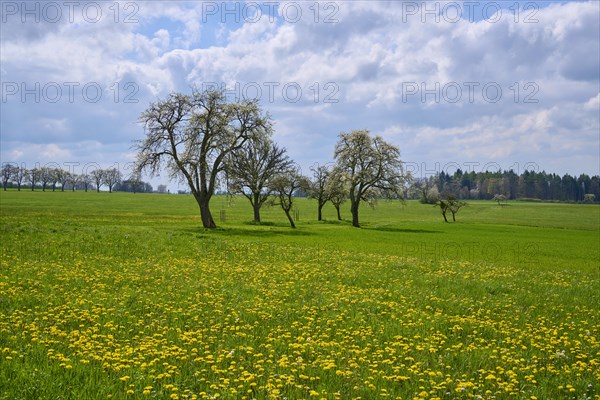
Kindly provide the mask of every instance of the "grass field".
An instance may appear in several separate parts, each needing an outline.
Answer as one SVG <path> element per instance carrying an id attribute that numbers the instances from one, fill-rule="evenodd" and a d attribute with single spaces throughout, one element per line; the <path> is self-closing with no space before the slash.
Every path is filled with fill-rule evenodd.
<path id="1" fill-rule="evenodd" d="M 132 398 L 311 399 L 464 399 L 600 399 L 600 206 L 512 202 L 502 208 L 491 202 L 472 202 L 458 214 L 458 222 L 444 224 L 440 212 L 427 205 L 381 201 L 376 209 L 361 208 L 361 229 L 352 228 L 348 221 L 336 221 L 334 208 L 327 204 L 323 222 L 316 222 L 316 202 L 298 199 L 298 229 L 291 230 L 281 209 L 264 208 L 262 225 L 251 224 L 252 211 L 246 199 L 215 198 L 211 209 L 220 227 L 210 232 L 201 228 L 197 208 L 191 195 L 9 191 L 0 193 L 1 248 L 0 287 L 0 399 L 128 399 Z"/>

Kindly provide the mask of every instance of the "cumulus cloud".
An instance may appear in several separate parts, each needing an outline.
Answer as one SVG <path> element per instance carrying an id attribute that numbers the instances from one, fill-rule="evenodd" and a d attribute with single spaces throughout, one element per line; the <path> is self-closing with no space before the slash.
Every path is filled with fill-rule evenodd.
<path id="1" fill-rule="evenodd" d="M 493 160 L 507 166 L 520 160 L 536 161 L 548 171 L 597 173 L 599 117 L 600 3 L 593 1 L 540 4 L 530 22 L 521 13 L 518 23 L 507 8 L 487 19 L 481 17 L 452 20 L 408 12 L 403 2 L 322 2 L 316 15 L 313 3 L 281 2 L 275 19 L 265 13 L 260 20 L 230 21 L 236 15 L 207 15 L 203 2 L 140 2 L 137 9 L 121 9 L 117 22 L 108 2 L 102 5 L 106 18 L 92 24 L 79 17 L 73 22 L 23 24 L 13 17 L 2 28 L 2 81 L 17 83 L 18 93 L 8 95 L 3 85 L 2 157 L 41 157 L 92 154 L 106 162 L 126 162 L 131 159 L 130 143 L 144 133 L 135 121 L 145 106 L 175 90 L 189 92 L 190 87 L 216 83 L 224 85 L 231 95 L 260 94 L 263 106 L 276 118 L 276 137 L 302 165 L 329 161 L 339 131 L 367 128 L 396 142 L 406 159 L 433 162 L 467 157 L 472 160 Z M 42 89 L 49 81 L 63 86 L 63 96 L 53 104 L 41 93 L 41 100 L 35 103 L 33 94 L 23 96 L 20 84 L 33 88 L 37 81 Z M 102 88 L 102 97 L 94 103 L 80 89 L 91 82 Z M 42 151 L 42 147 L 25 148 L 22 143 L 54 144 L 71 153 Z M 78 83 L 73 96 L 64 87 L 69 81 Z M 136 22 L 125 23 L 127 15 Z"/>

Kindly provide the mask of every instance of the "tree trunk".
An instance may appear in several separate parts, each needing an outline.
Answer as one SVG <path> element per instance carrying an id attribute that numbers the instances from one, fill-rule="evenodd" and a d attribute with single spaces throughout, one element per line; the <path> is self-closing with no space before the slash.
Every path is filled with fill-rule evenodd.
<path id="1" fill-rule="evenodd" d="M 449 222 L 448 221 L 446 217 L 446 212 L 444 211 L 442 211 L 442 214 L 445 222 Z"/>
<path id="2" fill-rule="evenodd" d="M 352 225 L 355 227 L 360 227 L 359 222 L 358 214 L 359 204 L 359 200 L 355 200 L 357 201 L 352 201 L 351 207 L 352 219 Z"/>
<path id="3" fill-rule="evenodd" d="M 216 226 L 209 207 L 210 196 L 203 195 L 198 193 L 195 197 L 200 209 L 200 215 L 202 223 L 204 228 L 214 229 Z"/>
<path id="4" fill-rule="evenodd" d="M 456 213 L 452 212 L 452 216 L 453 222 L 457 221 L 455 219 L 455 214 Z"/>
<path id="5" fill-rule="evenodd" d="M 339 205 L 335 205 L 335 206 L 337 213 L 337 217 L 340 222 L 342 220 L 340 212 L 340 205 L 338 204 Z"/>
<path id="6" fill-rule="evenodd" d="M 318 221 L 322 221 L 322 209 L 324 205 L 324 203 L 319 203 L 318 208 Z"/>
<path id="7" fill-rule="evenodd" d="M 253 205 L 254 217 L 254 221 L 255 223 L 259 223 L 261 222 L 260 213 L 260 206 L 259 204 L 255 202 Z"/>
<path id="8" fill-rule="evenodd" d="M 291 228 L 296 228 L 296 226 L 289 212 L 289 210 L 285 209 L 284 210 L 289 221 L 291 226 Z"/>

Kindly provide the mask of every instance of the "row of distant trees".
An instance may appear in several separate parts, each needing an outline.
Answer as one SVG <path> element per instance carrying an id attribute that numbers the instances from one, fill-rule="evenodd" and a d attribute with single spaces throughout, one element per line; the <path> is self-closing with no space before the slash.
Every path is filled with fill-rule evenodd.
<path id="1" fill-rule="evenodd" d="M 101 169 L 96 169 L 86 174 L 79 174 L 68 171 L 61 168 L 45 167 L 37 167 L 29 169 L 23 166 L 11 163 L 6 163 L 2 165 L 1 174 L 3 189 L 5 190 L 9 187 L 19 189 L 26 188 L 31 190 L 40 189 L 43 191 L 50 190 L 54 191 L 77 190 L 94 190 L 99 191 L 104 185 L 110 192 L 114 191 L 135 192 L 152 192 L 153 188 L 150 184 L 141 180 L 138 176 L 133 176 L 124 180 L 122 174 L 119 169 L 115 168 Z"/>
<path id="2" fill-rule="evenodd" d="M 340 134 L 334 150 L 335 163 L 330 166 L 313 166 L 311 177 L 302 176 L 299 166 L 288 157 L 286 149 L 277 145 L 272 139 L 273 130 L 271 117 L 262 111 L 256 99 L 228 102 L 223 91 L 210 90 L 202 91 L 193 90 L 192 94 L 173 93 L 166 99 L 151 104 L 139 118 L 145 129 L 145 138 L 135 143 L 137 152 L 136 171 L 156 175 L 166 169 L 174 177 L 187 184 L 199 207 L 201 221 L 205 228 L 216 228 L 210 208 L 210 201 L 217 188 L 224 183 L 229 193 L 244 195 L 252 205 L 254 222 L 260 222 L 260 210 L 264 204 L 279 204 L 287 216 L 291 226 L 295 227 L 291 212 L 294 207 L 294 196 L 305 194 L 318 201 L 318 220 L 322 218 L 321 210 L 329 200 L 336 208 L 340 219 L 340 206 L 344 201 L 349 200 L 353 226 L 359 227 L 359 210 L 362 203 L 373 205 L 378 198 L 402 198 L 409 178 L 403 170 L 399 149 L 365 130 L 358 130 Z"/>
<path id="3" fill-rule="evenodd" d="M 500 195 L 507 200 L 525 199 L 549 201 L 578 202 L 589 202 L 600 201 L 600 175 L 590 176 L 586 174 L 582 174 L 577 177 L 566 174 L 561 177 L 556 174 L 526 170 L 520 175 L 511 170 L 499 172 L 464 172 L 459 169 L 451 175 L 442 171 L 438 175 L 425 178 L 415 179 L 410 194 L 413 198 L 417 198 L 426 203 L 435 203 L 439 198 L 440 194 L 452 195 L 459 199 L 491 200 Z"/>

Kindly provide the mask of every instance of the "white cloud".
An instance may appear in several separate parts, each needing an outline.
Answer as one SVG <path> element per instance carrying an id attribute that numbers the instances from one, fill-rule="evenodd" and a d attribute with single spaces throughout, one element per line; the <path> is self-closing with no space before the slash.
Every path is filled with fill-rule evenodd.
<path id="1" fill-rule="evenodd" d="M 422 22 L 420 16 L 406 19 L 401 3 L 364 1 L 332 3 L 338 8 L 320 11 L 318 24 L 309 3 L 302 3 L 302 17 L 297 23 L 270 22 L 267 17 L 253 24 L 207 23 L 200 2 L 139 2 L 138 23 L 125 24 L 106 19 L 97 24 L 77 23 L 25 25 L 10 21 L 10 28 L 22 34 L 2 33 L 3 81 L 31 84 L 35 82 L 98 82 L 104 90 L 102 101 L 91 105 L 77 95 L 74 102 L 32 104 L 15 95 L 5 104 L 2 123 L 3 156 L 21 158 L 52 155 L 67 157 L 86 155 L 100 162 L 128 162 L 130 141 L 143 133 L 134 121 L 149 102 L 165 97 L 172 90 L 189 91 L 190 86 L 209 82 L 226 83 L 229 89 L 255 81 L 262 89 L 263 106 L 276 118 L 277 138 L 302 165 L 329 161 L 338 132 L 366 127 L 395 141 L 406 159 L 438 160 L 464 158 L 510 162 L 521 160 L 538 160 L 547 171 L 595 172 L 597 161 L 600 97 L 598 92 L 600 3 L 594 1 L 553 4 L 539 9 L 536 23 L 516 23 L 506 11 L 500 21 Z M 296 103 L 286 102 L 282 90 L 285 83 L 297 83 L 302 87 L 302 98 Z M 502 96 L 495 104 L 482 97 L 482 87 L 492 82 L 502 89 Z M 455 81 L 463 90 L 461 99 L 452 104 L 442 89 Z M 420 92 L 406 97 L 407 84 L 416 83 Z M 437 82 L 441 89 L 422 98 L 422 84 L 431 91 Z M 52 151 L 22 143 L 61 145 Z M 338 23 L 324 23 L 323 19 L 333 11 Z M 271 103 L 266 84 L 277 83 Z M 214 41 L 200 48 L 199 44 L 213 33 Z M 472 94 L 464 85 L 470 81 L 478 85 Z M 124 103 L 128 95 L 138 103 Z M 115 101 L 115 88 L 121 90 Z M 132 83 L 131 91 L 123 86 Z"/>

